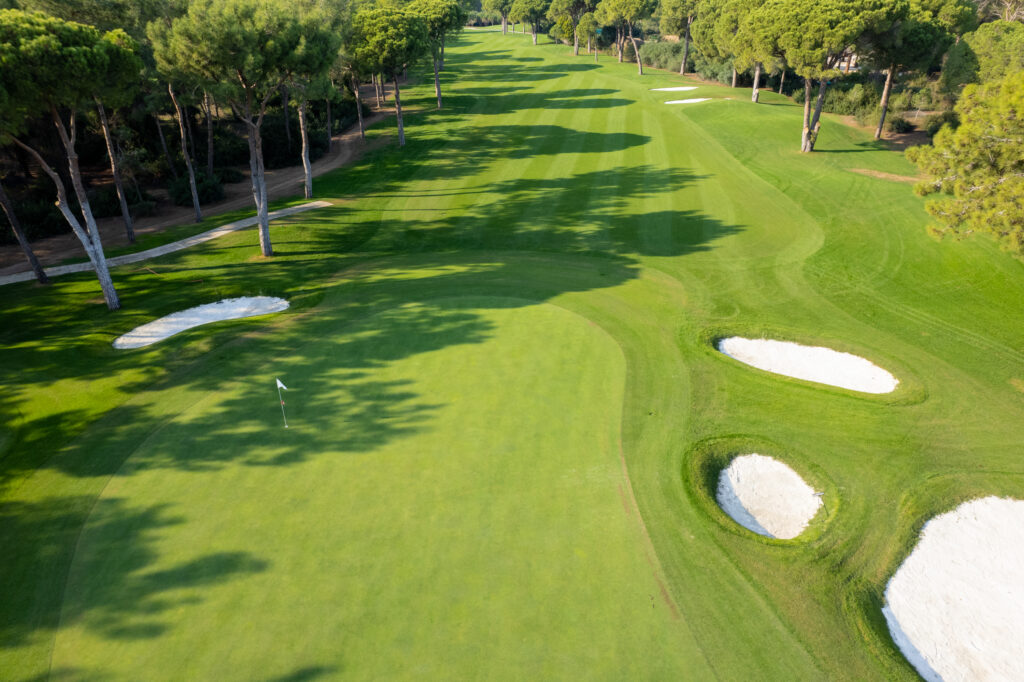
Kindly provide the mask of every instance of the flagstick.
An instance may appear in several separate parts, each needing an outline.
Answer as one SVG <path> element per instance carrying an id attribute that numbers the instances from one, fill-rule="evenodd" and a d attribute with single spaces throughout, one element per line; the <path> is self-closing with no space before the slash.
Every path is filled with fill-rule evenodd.
<path id="1" fill-rule="evenodd" d="M 279 394 L 279 398 L 281 406 L 283 419 L 284 419 L 284 428 L 288 428 L 288 426 L 285 411 L 285 404 L 282 397 L 280 385 L 278 385 L 277 389 Z"/>

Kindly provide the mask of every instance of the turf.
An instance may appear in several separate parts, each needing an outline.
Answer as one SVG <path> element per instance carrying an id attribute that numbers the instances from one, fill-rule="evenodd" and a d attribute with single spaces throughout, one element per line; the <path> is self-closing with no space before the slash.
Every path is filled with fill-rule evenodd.
<path id="1" fill-rule="evenodd" d="M 907 185 L 853 173 L 858 167 L 909 176 L 914 168 L 860 131 L 827 120 L 815 155 L 797 153 L 800 108 L 769 92 L 756 107 L 745 92 L 703 84 L 687 96 L 715 98 L 693 105 L 664 105 L 678 77 L 658 72 L 638 78 L 632 65 L 574 57 L 562 45 L 531 46 L 527 36 L 472 31 L 451 48 L 443 78 L 445 109 L 432 112 L 429 81 L 406 92 L 408 146 L 383 148 L 316 182 L 315 193 L 337 205 L 274 225 L 275 258 L 257 259 L 255 232 L 240 232 L 140 268 L 114 270 L 126 310 L 109 315 L 87 276 L 2 288 L 0 451 L 0 677 L 16 679 L 326 679 L 346 677 L 913 679 L 879 615 L 881 593 L 925 519 L 983 493 L 1024 496 L 1019 424 L 1024 422 L 1024 266 L 985 241 L 935 242 L 924 233 L 927 216 Z M 825 493 L 826 510 L 799 541 L 771 541 L 739 529 L 713 505 L 713 480 L 730 455 L 751 450 L 779 457 Z M 759 372 L 713 352 L 711 340 L 724 334 L 767 335 L 859 353 L 896 374 L 902 386 L 890 396 L 866 396 Z M 112 338 L 153 317 L 229 295 L 284 295 L 294 306 L 285 314 L 194 329 L 148 349 L 115 353 Z M 282 428 L 272 377 L 285 379 L 291 429 Z M 394 136 L 387 123 L 370 137 Z"/>

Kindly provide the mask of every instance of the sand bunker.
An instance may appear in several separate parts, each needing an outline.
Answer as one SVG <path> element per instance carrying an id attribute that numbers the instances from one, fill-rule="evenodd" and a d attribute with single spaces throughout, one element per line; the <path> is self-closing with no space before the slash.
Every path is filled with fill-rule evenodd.
<path id="1" fill-rule="evenodd" d="M 882 609 L 894 640 L 908 660 L 925 680 L 1024 680 L 1024 657 L 1021 646 L 1024 629 L 1024 501 L 989 497 L 962 504 L 953 511 L 935 517 L 925 525 L 917 546 L 891 579 L 885 592 L 886 606 Z"/>
<path id="2" fill-rule="evenodd" d="M 212 322 L 256 316 L 283 311 L 289 307 L 288 302 L 280 298 L 261 296 L 227 299 L 177 312 L 141 326 L 120 337 L 113 342 L 114 347 L 120 349 L 131 349 L 147 346 L 191 328 Z"/>
<path id="3" fill-rule="evenodd" d="M 674 100 L 664 102 L 667 104 L 683 104 L 696 103 L 701 102 L 708 101 L 712 98 L 690 98 L 692 99 Z"/>
<path id="4" fill-rule="evenodd" d="M 795 343 L 764 339 L 749 339 L 738 337 L 729 337 L 718 341 L 718 350 L 739 361 L 763 370 L 796 378 L 840 387 L 863 392 L 879 394 L 893 392 L 899 383 L 889 372 L 858 356 L 822 347 L 803 346 Z"/>
<path id="5" fill-rule="evenodd" d="M 697 89 L 697 86 L 677 86 L 679 87 L 674 87 L 654 88 L 650 90 L 655 91 L 663 91 L 667 92 L 686 91 L 691 91 Z"/>
<path id="6" fill-rule="evenodd" d="M 721 508 L 738 523 L 751 531 L 773 538 L 790 539 L 800 534 L 815 515 L 822 504 L 821 498 L 798 474 L 785 464 L 770 457 L 757 454 L 737 456 L 720 474 L 716 498 Z"/>

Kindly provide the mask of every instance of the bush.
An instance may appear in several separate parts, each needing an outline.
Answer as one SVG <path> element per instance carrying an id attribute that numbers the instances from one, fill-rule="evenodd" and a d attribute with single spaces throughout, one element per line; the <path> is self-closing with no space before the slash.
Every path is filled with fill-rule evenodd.
<path id="1" fill-rule="evenodd" d="M 901 116 L 895 114 L 887 118 L 885 126 L 888 131 L 896 133 L 906 133 L 911 132 L 916 128 L 913 124 Z"/>
<path id="2" fill-rule="evenodd" d="M 947 124 L 954 130 L 958 127 L 960 123 L 958 115 L 953 111 L 947 111 L 932 115 L 926 119 L 924 128 L 928 135 L 933 137 Z"/>
<path id="3" fill-rule="evenodd" d="M 677 72 L 681 66 L 683 47 L 681 43 L 665 42 L 649 42 L 641 46 L 640 51 L 641 58 L 644 64 L 655 68 L 671 70 Z"/>
<path id="4" fill-rule="evenodd" d="M 708 58 L 698 52 L 693 55 L 694 71 L 702 78 L 706 80 L 713 80 L 725 84 L 731 84 L 732 78 L 732 64 L 727 60 L 716 60 Z"/>
<path id="5" fill-rule="evenodd" d="M 200 204 L 203 205 L 221 200 L 225 196 L 222 184 L 216 176 L 210 177 L 198 170 L 195 175 L 198 195 Z M 170 183 L 168 190 L 171 199 L 174 204 L 180 206 L 192 206 L 192 198 L 189 177 L 185 174 Z"/>
<path id="6" fill-rule="evenodd" d="M 117 216 L 121 214 L 119 199 L 117 195 L 116 189 L 113 185 L 109 185 L 87 191 L 88 202 L 95 218 L 103 218 Z"/>
<path id="7" fill-rule="evenodd" d="M 245 173 L 233 167 L 224 167 L 222 168 L 216 168 L 214 172 L 215 175 L 223 184 L 240 182 L 246 179 Z"/>

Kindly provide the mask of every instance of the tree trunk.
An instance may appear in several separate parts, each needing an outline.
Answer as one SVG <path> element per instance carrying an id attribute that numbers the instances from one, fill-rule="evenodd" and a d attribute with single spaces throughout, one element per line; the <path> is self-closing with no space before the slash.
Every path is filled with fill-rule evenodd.
<path id="1" fill-rule="evenodd" d="M 692 15 L 688 15 L 684 35 L 684 44 L 682 60 L 679 75 L 683 75 L 685 74 L 688 62 L 688 55 L 690 44 L 690 28 L 692 21 Z"/>
<path id="2" fill-rule="evenodd" d="M 633 27 L 631 21 L 629 24 L 629 38 L 634 48 L 635 57 L 638 68 L 639 75 L 642 76 L 643 74 L 643 68 L 641 56 L 639 55 L 639 51 L 636 40 L 633 33 Z"/>
<path id="3" fill-rule="evenodd" d="M 753 83 L 752 98 L 752 103 L 758 103 L 759 99 L 759 85 L 761 74 L 761 63 L 757 62 L 755 66 L 755 70 Z"/>
<path id="4" fill-rule="evenodd" d="M 173 159 L 170 154 L 167 146 L 166 141 L 159 118 L 155 112 L 152 115 L 152 116 L 156 125 L 161 146 L 169 169 L 174 179 L 177 180 L 178 176 Z"/>
<path id="5" fill-rule="evenodd" d="M 382 98 L 382 92 L 383 86 L 381 82 L 381 78 L 380 74 L 373 74 L 377 106 L 379 108 L 383 107 Z"/>
<path id="6" fill-rule="evenodd" d="M 82 244 L 97 275 L 108 309 L 115 310 L 120 309 L 120 301 L 110 276 L 103 250 L 100 235 L 94 219 L 82 181 L 75 144 L 77 135 L 76 116 L 73 110 L 70 116 L 70 136 L 65 128 L 56 109 L 52 107 L 51 114 L 66 152 L 70 174 L 86 225 L 84 229 L 72 212 L 63 180 L 35 150 L 24 145 L 15 138 L 15 143 L 32 153 L 44 171 L 50 176 L 57 188 L 58 196 L 57 206 Z"/>
<path id="7" fill-rule="evenodd" d="M 508 33 L 508 20 L 507 15 L 503 14 L 501 18 L 502 31 L 503 35 Z"/>
<path id="8" fill-rule="evenodd" d="M 597 64 L 599 51 L 597 46 L 595 42 L 595 44 L 593 48 L 594 60 Z"/>
<path id="9" fill-rule="evenodd" d="M 48 284 L 49 280 L 37 258 L 31 248 L 30 244 L 24 234 L 11 202 L 1 183 L 0 186 L 0 205 L 3 209 L 11 226 L 11 228 L 29 263 L 34 273 L 37 280 L 42 284 Z"/>
<path id="10" fill-rule="evenodd" d="M 732 69 L 732 73 L 731 88 L 737 88 L 738 74 L 736 69 L 733 65 Z"/>
<path id="11" fill-rule="evenodd" d="M 622 35 L 621 26 L 616 26 L 616 45 L 618 60 L 619 63 L 622 63 L 624 58 L 623 41 Z"/>
<path id="12" fill-rule="evenodd" d="M 188 153 L 186 142 L 186 130 L 183 112 L 175 94 L 172 85 L 168 83 L 168 90 L 177 115 L 181 136 L 181 145 L 188 175 L 195 213 L 195 222 L 201 222 L 202 217 L 194 170 L 191 159 Z"/>
<path id="13" fill-rule="evenodd" d="M 269 230 L 269 198 L 267 194 L 260 125 L 262 121 L 263 109 L 256 123 L 253 122 L 252 102 L 252 94 L 250 90 L 247 94 L 245 105 L 245 118 L 248 130 L 248 139 L 250 150 L 250 163 L 252 188 L 257 210 L 259 239 L 261 254 L 265 257 L 273 257 L 273 250 Z"/>
<path id="14" fill-rule="evenodd" d="M 886 117 L 887 112 L 887 108 L 893 82 L 895 69 L 895 64 L 891 64 L 888 70 L 880 105 L 881 111 L 881 115 L 874 137 L 875 141 L 881 138 Z"/>
<path id="15" fill-rule="evenodd" d="M 575 29 L 575 22 L 574 24 L 574 30 L 573 34 L 574 40 L 574 56 L 579 56 L 579 39 Z"/>
<path id="16" fill-rule="evenodd" d="M 393 77 L 395 89 L 395 110 L 396 114 L 399 138 L 399 147 L 404 146 L 405 142 L 404 128 L 401 108 L 399 87 L 397 73 Z"/>
<path id="17" fill-rule="evenodd" d="M 444 70 L 445 62 L 445 44 L 443 38 L 440 47 L 440 70 Z"/>
<path id="18" fill-rule="evenodd" d="M 126 236 L 130 244 L 135 242 L 135 237 L 132 221 L 117 161 L 117 155 L 114 145 L 108 121 L 105 113 L 105 109 L 99 98 L 95 98 L 100 121 L 103 132 L 115 186 L 125 227 Z"/>
<path id="19" fill-rule="evenodd" d="M 442 99 L 439 78 L 439 61 L 436 56 L 433 61 L 434 65 L 434 81 L 437 104 L 437 109 L 442 109 Z"/>
<path id="20" fill-rule="evenodd" d="M 288 89 L 282 86 L 281 89 L 281 94 L 283 117 L 286 141 L 286 148 L 288 153 L 290 154 L 292 150 L 292 138 L 290 128 L 290 113 L 289 98 L 290 100 Z"/>
<path id="21" fill-rule="evenodd" d="M 195 150 L 195 137 L 192 116 L 187 105 L 186 107 L 183 107 L 184 117 L 187 129 L 189 150 L 193 165 L 197 165 L 197 158 Z"/>
<path id="22" fill-rule="evenodd" d="M 537 21 L 531 21 L 531 25 L 532 41 L 533 45 L 537 45 Z"/>
<path id="23" fill-rule="evenodd" d="M 305 179 L 304 184 L 304 198 L 309 199 L 313 198 L 312 187 L 312 172 L 309 155 L 308 133 L 307 126 L 307 100 L 303 92 L 299 101 L 298 112 L 301 141 L 301 153 Z"/>
<path id="24" fill-rule="evenodd" d="M 361 138 L 365 140 L 365 132 L 363 118 L 363 113 L 360 89 L 360 84 L 357 77 L 353 74 L 351 77 L 351 82 L 354 96 L 356 101 L 357 109 L 357 115 L 360 134 Z"/>
<path id="25" fill-rule="evenodd" d="M 810 134 L 810 108 L 812 81 L 809 77 L 804 77 L 804 99 L 803 124 L 801 142 L 801 152 L 806 147 Z"/>
<path id="26" fill-rule="evenodd" d="M 214 174 L 214 147 L 213 120 L 211 108 L 211 99 L 208 91 L 204 91 L 204 104 L 207 127 L 207 172 L 209 177 L 212 178 Z"/>
<path id="27" fill-rule="evenodd" d="M 590 36 L 588 36 L 587 41 L 587 53 L 590 54 L 591 52 L 591 40 Z"/>
<path id="28" fill-rule="evenodd" d="M 812 152 L 814 148 L 820 127 L 820 117 L 822 110 L 828 83 L 825 79 L 819 81 L 819 88 L 813 116 L 810 122 L 810 132 L 801 151 L 806 152 Z"/>
<path id="29" fill-rule="evenodd" d="M 331 101 L 328 97 L 326 100 L 326 112 L 327 134 L 327 149 L 328 153 L 331 153 L 333 148 L 333 127 L 331 105 Z"/>
<path id="30" fill-rule="evenodd" d="M 782 68 L 778 92 L 781 95 L 783 91 L 783 87 L 785 79 L 786 72 L 785 68 Z"/>

